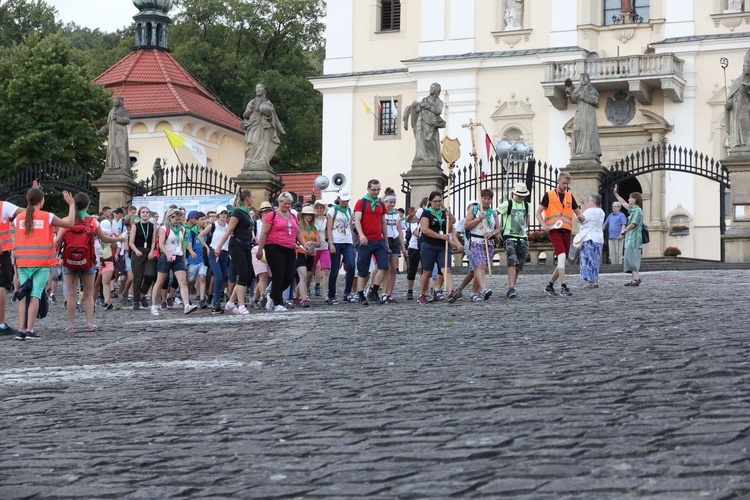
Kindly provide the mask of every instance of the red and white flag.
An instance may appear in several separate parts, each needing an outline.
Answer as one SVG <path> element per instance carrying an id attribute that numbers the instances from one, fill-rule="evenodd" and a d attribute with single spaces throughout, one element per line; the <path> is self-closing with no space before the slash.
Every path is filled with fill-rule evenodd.
<path id="1" fill-rule="evenodd" d="M 483 124 L 480 134 L 481 141 L 480 142 L 480 157 L 481 179 L 483 180 L 490 174 L 490 162 L 489 160 L 492 154 L 492 142 Z"/>

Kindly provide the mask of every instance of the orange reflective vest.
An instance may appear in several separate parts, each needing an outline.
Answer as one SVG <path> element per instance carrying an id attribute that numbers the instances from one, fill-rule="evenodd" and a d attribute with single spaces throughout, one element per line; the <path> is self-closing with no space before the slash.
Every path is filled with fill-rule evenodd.
<path id="1" fill-rule="evenodd" d="M 13 244 L 13 236 L 11 228 L 11 222 L 10 220 L 2 224 L 0 221 L 0 252 L 8 251 L 12 250 Z M 0 201 L 0 213 L 2 213 L 3 205 L 5 202 Z"/>
<path id="2" fill-rule="evenodd" d="M 57 264 L 57 259 L 54 244 L 53 228 L 50 223 L 50 213 L 36 209 L 33 216 L 33 222 L 34 228 L 31 234 L 27 235 L 25 228 L 25 214 L 20 214 L 15 220 L 16 232 L 14 244 L 14 253 L 17 267 L 47 267 Z"/>
<path id="3" fill-rule="evenodd" d="M 566 229 L 572 232 L 573 215 L 572 200 L 572 196 L 570 192 L 566 192 L 562 204 L 560 201 L 558 192 L 555 190 L 548 191 L 548 198 L 549 204 L 545 211 L 545 224 L 551 226 L 560 221 L 564 224 L 558 229 Z"/>

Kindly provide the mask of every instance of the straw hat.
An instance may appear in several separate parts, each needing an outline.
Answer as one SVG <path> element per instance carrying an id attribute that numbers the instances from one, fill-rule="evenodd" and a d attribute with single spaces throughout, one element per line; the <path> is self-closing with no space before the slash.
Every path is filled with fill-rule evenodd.
<path id="1" fill-rule="evenodd" d="M 523 197 L 527 197 L 530 193 L 526 185 L 522 182 L 519 182 L 514 185 L 513 191 L 512 189 L 512 194 L 517 195 Z"/>
<path id="2" fill-rule="evenodd" d="M 313 207 L 308 205 L 303 208 L 301 212 L 302 215 L 316 215 L 316 213 Z"/>

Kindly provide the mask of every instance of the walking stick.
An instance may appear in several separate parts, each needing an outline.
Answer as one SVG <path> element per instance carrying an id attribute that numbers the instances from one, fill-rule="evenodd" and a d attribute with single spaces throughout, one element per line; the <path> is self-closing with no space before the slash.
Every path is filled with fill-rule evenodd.
<path id="1" fill-rule="evenodd" d="M 442 140 L 441 155 L 448 167 L 448 175 L 447 194 L 444 198 L 444 204 L 446 208 L 446 230 L 447 234 L 451 234 L 450 219 L 448 216 L 447 212 L 450 206 L 450 201 L 452 182 L 452 171 L 456 161 L 460 158 L 460 142 L 456 139 L 451 139 L 446 137 Z M 448 264 L 448 247 L 449 241 L 446 239 L 445 258 L 445 267 L 447 270 Z"/>
<path id="2" fill-rule="evenodd" d="M 477 128 L 482 126 L 482 123 L 473 121 L 473 119 L 470 119 L 469 123 L 462 125 L 463 128 L 467 128 L 470 130 L 472 145 L 472 151 L 471 156 L 473 157 L 474 167 L 476 178 L 476 191 L 477 201 L 480 202 L 480 208 L 481 206 L 481 187 L 480 183 L 481 175 L 479 171 L 478 160 L 474 130 Z M 492 262 L 490 259 L 489 244 L 487 238 L 483 238 L 484 242 L 485 250 L 487 261 L 487 275 L 492 277 Z M 482 227 L 483 235 L 487 230 L 486 218 L 483 218 L 482 223 Z"/>

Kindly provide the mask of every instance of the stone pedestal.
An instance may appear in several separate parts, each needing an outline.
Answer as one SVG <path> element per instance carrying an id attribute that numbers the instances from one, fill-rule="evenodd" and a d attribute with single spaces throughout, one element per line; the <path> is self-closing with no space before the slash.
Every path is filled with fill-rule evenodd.
<path id="1" fill-rule="evenodd" d="M 729 171 L 731 178 L 730 203 L 731 219 L 731 225 L 722 237 L 725 253 L 725 262 L 741 263 L 750 262 L 750 151 L 735 151 L 726 159 L 722 160 L 722 165 Z"/>
<path id="2" fill-rule="evenodd" d="M 573 158 L 565 168 L 573 177 L 570 188 L 576 200 L 582 198 L 586 200 L 591 193 L 599 193 L 601 181 L 601 177 L 606 171 L 597 158 Z"/>
<path id="3" fill-rule="evenodd" d="M 119 170 L 106 169 L 99 179 L 91 183 L 99 192 L 99 208 L 106 206 L 112 207 L 112 209 L 129 205 L 132 199 L 135 188 L 137 184 L 130 174 Z"/>
<path id="4" fill-rule="evenodd" d="M 409 184 L 411 189 L 411 205 L 415 207 L 419 207 L 419 203 L 424 197 L 428 197 L 432 191 L 438 191 L 442 193 L 448 181 L 448 178 L 441 169 L 435 166 L 413 166 L 408 172 L 401 175 L 402 179 L 406 180 Z"/>
<path id="5" fill-rule="evenodd" d="M 241 188 L 247 188 L 251 190 L 253 194 L 253 206 L 258 208 L 263 201 L 269 201 L 271 194 L 275 193 L 280 187 L 280 182 L 277 176 L 273 171 L 266 169 L 257 169 L 249 170 L 243 169 L 238 176 L 233 178 L 233 182 Z"/>

